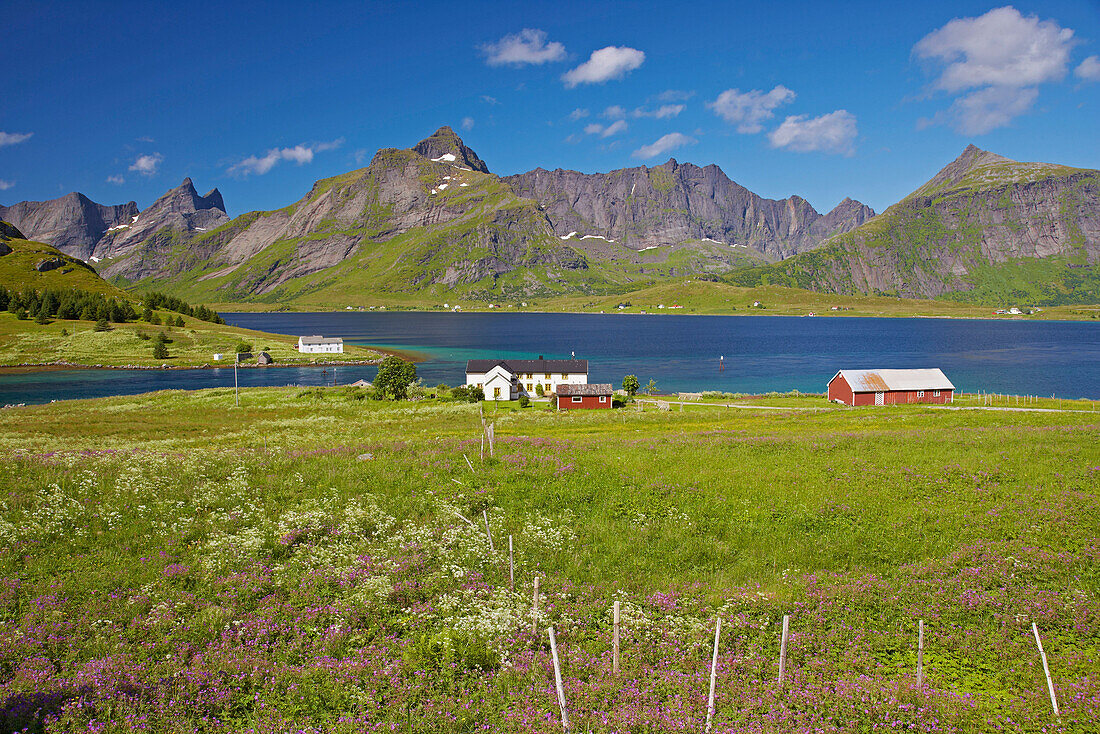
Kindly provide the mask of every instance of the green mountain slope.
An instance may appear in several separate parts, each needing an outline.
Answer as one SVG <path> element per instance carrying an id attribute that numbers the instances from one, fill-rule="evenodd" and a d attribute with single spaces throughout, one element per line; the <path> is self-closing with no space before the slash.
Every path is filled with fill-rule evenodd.
<path id="1" fill-rule="evenodd" d="M 730 276 L 730 281 L 739 285 L 778 284 L 844 294 L 868 293 L 916 297 L 942 297 L 972 302 L 1026 301 L 1039 305 L 1100 302 L 1100 274 L 1096 273 L 1100 252 L 1100 171 L 1040 163 L 1019 163 L 970 145 L 962 155 L 912 194 L 853 231 L 830 238 L 821 248 L 773 265 L 743 269 Z"/>
<path id="2" fill-rule="evenodd" d="M 10 290 L 78 289 L 123 298 L 128 297 L 121 290 L 106 281 L 90 266 L 78 259 L 65 254 L 50 245 L 25 239 L 20 231 L 9 223 L 0 220 L 0 285 Z"/>

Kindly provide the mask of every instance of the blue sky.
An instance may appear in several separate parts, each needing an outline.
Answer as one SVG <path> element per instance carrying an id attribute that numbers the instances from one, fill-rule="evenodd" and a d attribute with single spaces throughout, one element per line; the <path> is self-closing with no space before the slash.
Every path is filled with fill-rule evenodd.
<path id="1" fill-rule="evenodd" d="M 4 104 L 0 106 L 0 203 L 53 198 L 77 189 L 102 204 L 135 200 L 142 208 L 189 175 L 201 193 L 218 186 L 231 214 L 282 207 L 305 195 L 315 180 L 365 165 L 380 147 L 408 147 L 447 123 L 498 173 L 504 175 L 542 167 L 596 172 L 675 159 L 703 165 L 715 162 L 734 180 L 766 197 L 801 195 L 823 213 L 848 195 L 880 211 L 922 183 L 971 143 L 1010 157 L 1100 168 L 1100 3 L 1083 1 L 998 4 L 967 2 L 881 3 L 604 3 L 600 2 L 496 3 L 92 3 L 1 0 L 5 29 Z"/>

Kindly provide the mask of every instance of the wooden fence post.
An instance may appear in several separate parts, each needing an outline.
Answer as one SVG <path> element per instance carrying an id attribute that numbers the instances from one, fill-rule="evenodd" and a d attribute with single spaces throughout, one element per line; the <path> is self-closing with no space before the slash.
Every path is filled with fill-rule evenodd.
<path id="1" fill-rule="evenodd" d="M 918 621 L 918 640 L 917 663 L 916 684 L 918 689 L 921 689 L 923 680 L 923 662 L 924 640 L 924 632 L 923 619 Z"/>
<path id="2" fill-rule="evenodd" d="M 569 726 L 560 670 L 559 660 L 553 626 L 549 626 L 548 633 L 550 642 L 555 675 L 555 681 L 557 694 L 561 715 L 563 729 L 564 733 L 569 731 Z"/>
<path id="3" fill-rule="evenodd" d="M 784 615 L 783 619 L 779 665 L 778 685 L 782 687 L 785 670 L 785 662 L 787 647 L 789 627 L 789 615 Z"/>
<path id="4" fill-rule="evenodd" d="M 537 634 L 538 620 L 539 594 L 539 577 L 535 575 L 534 580 L 533 605 L 532 610 L 532 634 Z"/>
<path id="5" fill-rule="evenodd" d="M 510 590 L 514 591 L 514 559 L 513 540 L 513 536 L 509 533 L 509 561 L 510 583 Z"/>
<path id="6" fill-rule="evenodd" d="M 1059 710 L 1045 652 L 1042 645 L 1036 623 L 1033 621 L 1032 628 L 1034 636 L 1041 658 L 1046 679 L 1048 691 L 1055 716 L 1059 717 Z"/>
<path id="7" fill-rule="evenodd" d="M 613 675 L 618 676 L 620 665 L 620 601 L 616 600 L 613 607 Z"/>
<path id="8" fill-rule="evenodd" d="M 719 617 L 716 622 L 714 645 L 713 649 L 707 712 L 705 730 L 707 734 L 711 732 L 715 707 L 716 670 L 721 626 L 721 618 Z"/>
<path id="9" fill-rule="evenodd" d="M 487 516 L 487 511 L 483 509 L 483 517 L 487 536 L 491 553 L 495 552 L 495 550 L 489 526 L 489 522 Z"/>

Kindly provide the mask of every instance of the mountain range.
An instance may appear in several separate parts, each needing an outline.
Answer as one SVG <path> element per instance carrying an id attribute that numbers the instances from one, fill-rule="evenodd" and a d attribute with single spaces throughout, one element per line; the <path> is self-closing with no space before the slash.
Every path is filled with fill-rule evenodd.
<path id="1" fill-rule="evenodd" d="M 971 146 L 930 181 L 880 215 L 850 198 L 823 215 L 798 195 L 780 200 L 762 198 L 728 178 L 717 165 L 701 167 L 676 161 L 597 174 L 542 169 L 500 178 L 447 126 L 409 149 L 380 149 L 367 167 L 318 181 L 299 201 L 277 210 L 252 212 L 230 219 L 218 189 L 200 197 L 189 178 L 140 212 L 133 202 L 103 207 L 76 193 L 49 202 L 23 202 L 0 209 L 0 216 L 33 238 L 93 264 L 118 286 L 166 291 L 194 301 L 275 303 L 312 307 L 361 301 L 364 297 L 421 299 L 491 299 L 627 291 L 672 277 L 699 276 L 742 284 L 776 283 L 830 292 L 989 299 L 1004 298 L 1005 287 L 1045 302 L 1093 300 L 1094 268 L 1100 252 L 1100 172 L 1057 165 L 1019 163 Z"/>

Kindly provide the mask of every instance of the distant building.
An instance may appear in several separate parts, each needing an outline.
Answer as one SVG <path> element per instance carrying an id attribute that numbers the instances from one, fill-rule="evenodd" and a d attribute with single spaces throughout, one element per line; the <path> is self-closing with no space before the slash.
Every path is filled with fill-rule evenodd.
<path id="1" fill-rule="evenodd" d="M 563 384 L 558 386 L 556 393 L 556 406 L 559 410 L 580 409 L 610 409 L 612 405 L 613 388 L 611 384 Z"/>
<path id="2" fill-rule="evenodd" d="M 852 406 L 908 404 L 919 403 L 946 404 L 953 401 L 954 386 L 940 369 L 883 369 L 879 370 L 841 370 L 827 383 L 828 400 Z"/>
<path id="3" fill-rule="evenodd" d="M 562 385 L 582 385 L 588 382 L 588 360 L 545 360 L 541 356 L 536 360 L 469 360 L 466 369 L 466 384 L 470 387 L 482 387 L 486 400 L 499 400 L 504 401 L 516 399 L 523 395 L 533 398 L 537 396 L 540 384 L 544 395 L 548 397 Z"/>
<path id="4" fill-rule="evenodd" d="M 298 343 L 298 351 L 301 353 L 344 353 L 342 338 L 326 337 L 315 335 L 313 336 L 300 336 Z"/>
<path id="5" fill-rule="evenodd" d="M 260 365 L 270 365 L 274 363 L 273 359 L 269 353 L 265 351 L 261 351 L 257 358 L 257 363 Z"/>
<path id="6" fill-rule="evenodd" d="M 364 379 L 360 379 L 350 384 L 349 383 L 348 387 L 368 388 L 372 388 L 372 383 Z"/>

